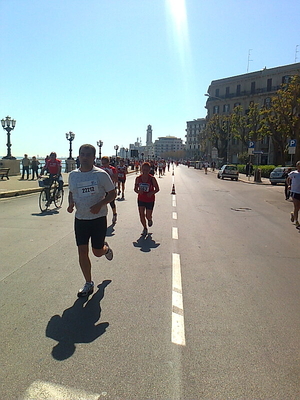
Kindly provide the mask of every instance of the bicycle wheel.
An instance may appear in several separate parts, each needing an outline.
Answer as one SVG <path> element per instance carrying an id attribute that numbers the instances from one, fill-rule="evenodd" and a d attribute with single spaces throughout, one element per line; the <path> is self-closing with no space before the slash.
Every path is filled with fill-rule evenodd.
<path id="1" fill-rule="evenodd" d="M 64 192 L 63 190 L 59 191 L 58 188 L 55 188 L 54 195 L 53 194 L 54 198 L 54 202 L 56 207 L 59 208 L 62 206 L 63 200 Z"/>
<path id="2" fill-rule="evenodd" d="M 39 200 L 39 205 L 41 212 L 45 212 L 48 208 L 48 205 L 47 194 L 44 188 L 40 193 Z"/>

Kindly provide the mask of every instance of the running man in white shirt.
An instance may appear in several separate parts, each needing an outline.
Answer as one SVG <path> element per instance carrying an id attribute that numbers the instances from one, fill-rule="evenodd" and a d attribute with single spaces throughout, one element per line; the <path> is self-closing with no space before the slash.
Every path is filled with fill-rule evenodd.
<path id="1" fill-rule="evenodd" d="M 80 168 L 72 171 L 69 176 L 69 204 L 67 211 L 71 214 L 76 206 L 75 223 L 75 231 L 76 243 L 78 247 L 79 263 L 86 282 L 83 287 L 78 291 L 78 297 L 83 297 L 88 296 L 93 293 L 94 285 L 91 274 L 91 262 L 89 256 L 89 241 L 91 238 L 91 245 L 93 254 L 97 257 L 105 256 L 108 260 L 112 260 L 113 256 L 112 250 L 105 240 L 107 225 L 106 214 L 107 216 L 107 204 L 115 199 L 115 187 L 109 175 L 104 171 L 94 166 L 94 162 L 96 151 L 95 147 L 89 144 L 83 144 L 79 150 Z"/>

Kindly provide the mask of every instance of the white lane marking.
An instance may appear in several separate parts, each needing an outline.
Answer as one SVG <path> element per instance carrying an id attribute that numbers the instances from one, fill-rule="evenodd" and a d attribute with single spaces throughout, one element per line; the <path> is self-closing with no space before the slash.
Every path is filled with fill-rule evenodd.
<path id="1" fill-rule="evenodd" d="M 172 203 L 173 207 L 176 207 L 176 195 L 172 195 Z"/>
<path id="2" fill-rule="evenodd" d="M 108 392 L 103 392 L 100 394 L 94 394 L 88 393 L 84 391 L 48 382 L 40 381 L 34 381 L 27 389 L 25 395 L 22 400 L 42 400 L 40 399 L 49 400 L 69 400 L 67 399 L 78 400 L 82 399 L 89 400 L 98 400 L 102 397 L 106 396 Z"/>
<path id="3" fill-rule="evenodd" d="M 172 227 L 172 239 L 178 239 L 178 228 L 176 227 Z"/>
<path id="4" fill-rule="evenodd" d="M 171 337 L 172 343 L 185 346 L 185 332 L 183 310 L 182 286 L 181 279 L 180 255 L 173 252 L 172 256 L 172 318 L 172 330 Z M 175 312 L 176 307 L 179 311 Z"/>
<path id="5" fill-rule="evenodd" d="M 175 220 L 177 220 L 177 212 L 173 212 L 172 214 L 172 218 Z"/>
<path id="6" fill-rule="evenodd" d="M 172 295 L 172 303 L 173 307 L 176 307 L 182 311 L 183 311 L 183 298 L 182 293 L 179 293 L 173 290 Z"/>

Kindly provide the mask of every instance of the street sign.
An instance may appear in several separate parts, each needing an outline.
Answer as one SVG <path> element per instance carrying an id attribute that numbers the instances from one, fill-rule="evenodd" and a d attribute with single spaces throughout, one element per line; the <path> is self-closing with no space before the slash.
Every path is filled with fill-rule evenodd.
<path id="1" fill-rule="evenodd" d="M 255 142 L 253 141 L 249 141 L 248 146 L 248 153 L 249 155 L 253 155 L 255 146 Z"/>
<path id="2" fill-rule="evenodd" d="M 212 159 L 217 159 L 218 157 L 218 150 L 215 146 L 214 148 L 213 146 L 211 154 Z"/>
<path id="3" fill-rule="evenodd" d="M 296 152 L 297 140 L 295 139 L 290 139 L 289 142 L 288 153 L 291 154 L 296 154 Z"/>
<path id="4" fill-rule="evenodd" d="M 263 151 L 254 151 L 253 154 L 263 154 Z"/>

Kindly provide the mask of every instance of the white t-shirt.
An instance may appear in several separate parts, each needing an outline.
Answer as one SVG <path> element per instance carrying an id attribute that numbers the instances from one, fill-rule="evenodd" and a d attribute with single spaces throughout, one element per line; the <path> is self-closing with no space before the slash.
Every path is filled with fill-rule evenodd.
<path id="1" fill-rule="evenodd" d="M 291 192 L 300 194 L 300 171 L 299 173 L 296 169 L 295 171 L 290 172 L 288 176 L 291 178 Z"/>
<path id="2" fill-rule="evenodd" d="M 71 171 L 69 175 L 69 188 L 72 193 L 74 202 L 75 202 L 76 211 L 75 218 L 83 220 L 89 220 L 98 218 L 107 215 L 107 205 L 103 206 L 98 214 L 94 214 L 90 212 L 90 207 L 101 201 L 105 197 L 107 192 L 116 189 L 109 175 L 104 171 L 94 166 L 92 170 L 87 172 L 83 172 L 78 169 Z"/>

